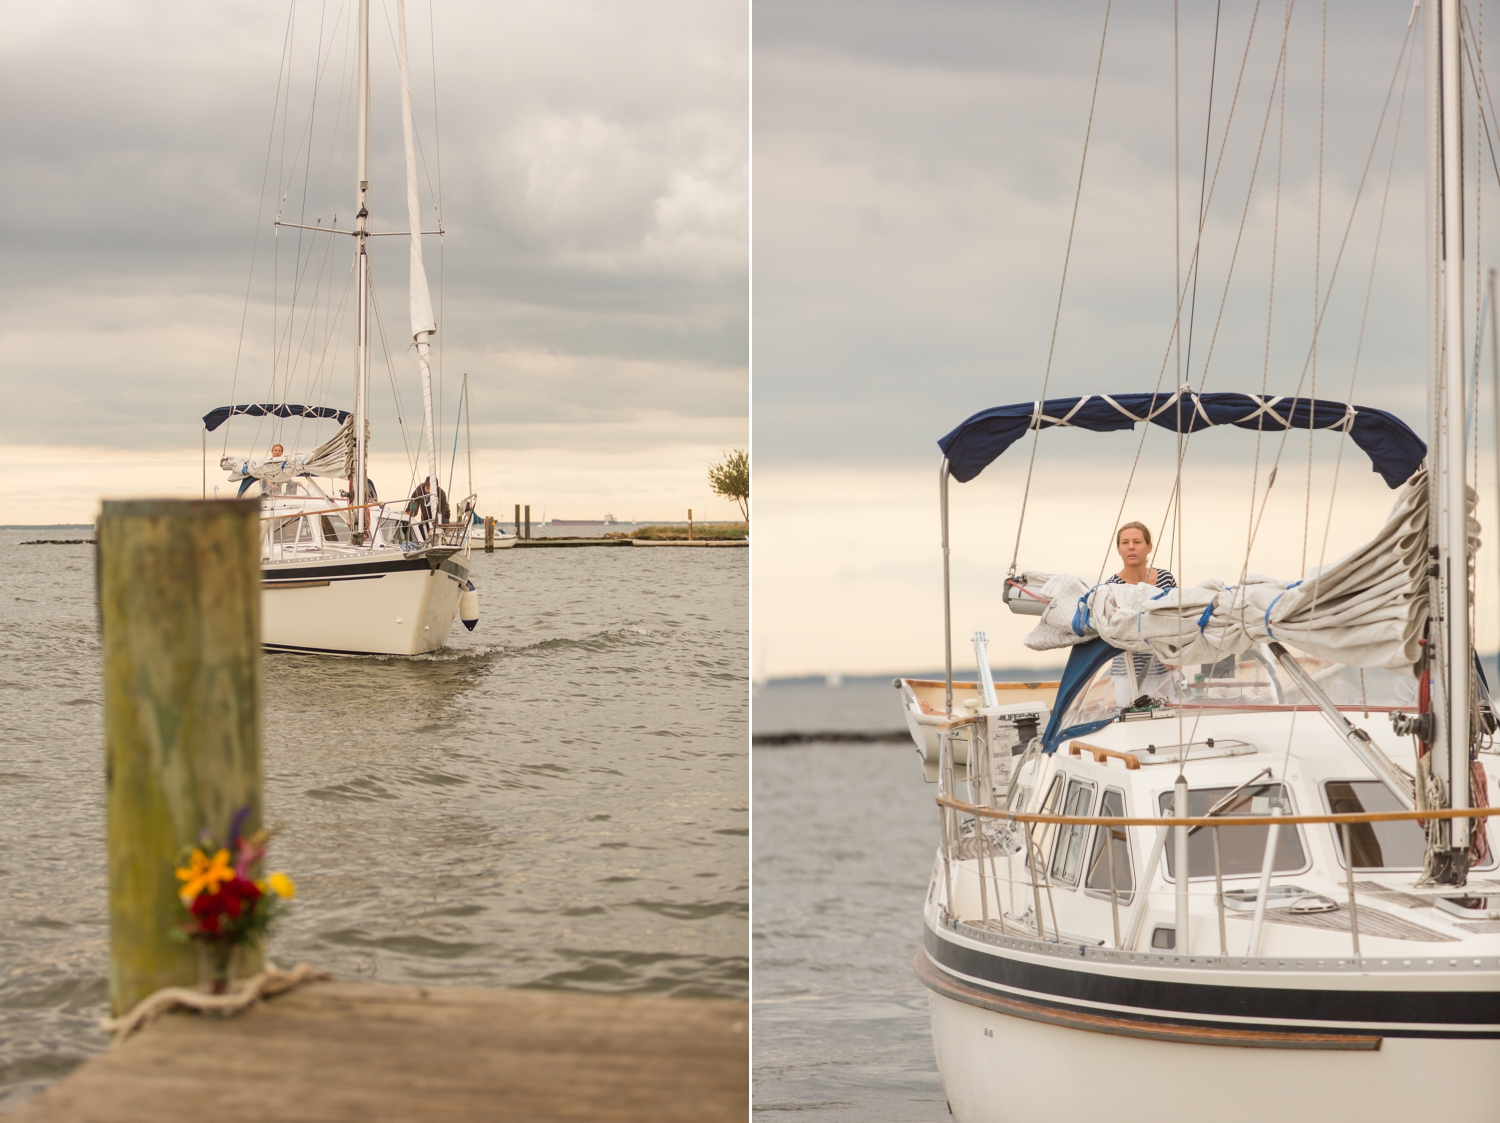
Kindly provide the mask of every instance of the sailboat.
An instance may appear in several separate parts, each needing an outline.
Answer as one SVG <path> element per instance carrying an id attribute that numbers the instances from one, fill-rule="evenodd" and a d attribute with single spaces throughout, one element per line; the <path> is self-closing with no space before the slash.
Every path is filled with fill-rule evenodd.
<path id="1" fill-rule="evenodd" d="M 478 593 L 471 578 L 469 561 L 476 496 L 471 494 L 450 511 L 438 473 L 429 349 L 436 330 L 424 261 L 404 0 L 396 0 L 408 229 L 409 242 L 410 340 L 417 356 L 423 411 L 422 443 L 426 472 L 410 498 L 381 501 L 368 474 L 371 293 L 369 239 L 386 233 L 368 228 L 370 89 L 369 0 L 360 0 L 358 14 L 358 95 L 355 223 L 350 230 L 276 220 L 276 227 L 354 238 L 356 305 L 355 388 L 353 410 L 278 402 L 220 406 L 203 417 L 205 435 L 237 416 L 335 420 L 341 428 L 309 453 L 290 452 L 276 444 L 269 457 L 223 457 L 221 466 L 243 494 L 257 485 L 261 494 L 262 640 L 266 649 L 315 653 L 417 655 L 444 647 L 458 617 L 471 631 L 478 622 Z"/>
<path id="2" fill-rule="evenodd" d="M 1500 1110 L 1500 872 L 1489 818 L 1496 803 L 1495 718 L 1470 632 L 1477 526 L 1466 464 L 1463 126 L 1460 72 L 1465 39 L 1458 0 L 1420 0 L 1429 85 L 1429 431 L 1425 442 L 1396 415 L 1344 401 L 1193 390 L 1052 398 L 974 413 L 939 441 L 946 677 L 897 680 L 927 780 L 937 783 L 939 833 L 914 966 L 928 993 L 936 1061 L 952 1113 L 962 1123 L 1100 1118 L 1127 1123 L 1165 1118 L 1409 1120 L 1437 1113 L 1491 1120 Z M 1024 435 L 1065 427 L 1106 434 L 1144 424 L 1211 440 L 1219 427 L 1334 430 L 1363 452 L 1397 497 L 1387 522 L 1366 545 L 1296 581 L 1249 577 L 1168 590 L 1011 568 L 1004 585 L 1008 608 L 1036 619 L 1028 647 L 1069 652 L 1058 682 L 994 683 L 985 633 L 974 633 L 975 682 L 953 681 L 948 487 L 974 479 Z"/>

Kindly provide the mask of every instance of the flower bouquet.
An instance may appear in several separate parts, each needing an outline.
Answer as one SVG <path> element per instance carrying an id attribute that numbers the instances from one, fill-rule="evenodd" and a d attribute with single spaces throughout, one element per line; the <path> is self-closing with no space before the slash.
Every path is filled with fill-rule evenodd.
<path id="1" fill-rule="evenodd" d="M 274 921 L 283 901 L 295 895 L 295 885 L 284 873 L 276 872 L 263 879 L 254 879 L 253 872 L 265 856 L 268 833 L 264 829 L 246 838 L 240 834 L 250 809 L 242 808 L 235 816 L 225 845 L 220 846 L 206 833 L 184 855 L 184 865 L 176 870 L 176 878 L 183 883 L 178 896 L 191 916 L 180 928 L 182 938 L 199 941 L 205 948 L 212 964 L 212 993 L 221 994 L 227 990 L 230 966 L 235 950 L 263 936 Z"/>

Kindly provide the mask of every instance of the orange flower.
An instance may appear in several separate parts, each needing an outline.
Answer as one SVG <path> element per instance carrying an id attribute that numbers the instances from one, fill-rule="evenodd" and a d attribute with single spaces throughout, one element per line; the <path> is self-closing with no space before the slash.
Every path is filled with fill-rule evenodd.
<path id="1" fill-rule="evenodd" d="M 178 893 L 184 904 L 189 905 L 202 892 L 215 893 L 220 885 L 234 878 L 235 874 L 229 860 L 229 850 L 220 848 L 210 860 L 201 849 L 195 848 L 190 857 L 190 866 L 175 870 L 177 878 L 185 883 Z"/>

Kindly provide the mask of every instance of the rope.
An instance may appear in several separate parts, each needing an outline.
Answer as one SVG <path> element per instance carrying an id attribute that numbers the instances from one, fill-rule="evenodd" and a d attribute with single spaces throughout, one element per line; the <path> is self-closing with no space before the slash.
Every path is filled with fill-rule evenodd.
<path id="1" fill-rule="evenodd" d="M 187 1009 L 203 1014 L 213 1013 L 225 1017 L 233 1016 L 265 998 L 273 997 L 308 982 L 330 979 L 328 974 L 317 970 L 303 962 L 287 972 L 272 966 L 236 985 L 228 994 L 216 995 L 185 987 L 171 987 L 158 990 L 141 1001 L 122 1017 L 101 1019 L 101 1028 L 115 1034 L 116 1045 L 161 1015 L 177 1009 Z"/>
<path id="2" fill-rule="evenodd" d="M 1112 0 L 1107 0 L 1084 141 L 1060 283 L 1040 400 L 1046 400 L 1059 325 L 1086 166 L 1088 151 L 1101 77 Z M 1015 572 L 1034 469 L 1039 433 L 1039 429 L 1033 439 L 1010 571 Z"/>

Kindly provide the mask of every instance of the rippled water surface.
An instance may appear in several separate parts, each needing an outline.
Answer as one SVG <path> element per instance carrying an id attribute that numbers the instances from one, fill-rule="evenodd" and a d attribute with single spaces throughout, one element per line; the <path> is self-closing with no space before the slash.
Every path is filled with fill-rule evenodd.
<path id="1" fill-rule="evenodd" d="M 300 894 L 270 948 L 278 963 L 306 960 L 345 979 L 745 997 L 748 971 L 747 554 L 743 549 L 511 549 L 473 558 L 484 611 L 475 634 L 456 628 L 450 650 L 417 659 L 346 659 L 272 654 L 265 659 L 266 820 L 284 825 L 272 845 L 272 863 L 295 877 Z M 104 873 L 100 672 L 90 546 L 21 546 L 37 537 L 81 537 L 83 532 L 0 531 L 0 556 L 9 576 L 0 621 L 0 1112 L 108 1044 L 95 1024 L 106 1012 L 107 929 Z"/>
<path id="2" fill-rule="evenodd" d="M 939 1123 L 950 1118 L 935 1065 L 925 991 L 911 966 L 922 936 L 921 910 L 935 851 L 938 819 L 930 786 L 910 745 L 808 745 L 754 750 L 755 850 L 753 1077 L 755 1111 L 759 1119 L 790 1118 L 845 1123 Z"/>

